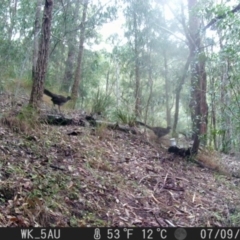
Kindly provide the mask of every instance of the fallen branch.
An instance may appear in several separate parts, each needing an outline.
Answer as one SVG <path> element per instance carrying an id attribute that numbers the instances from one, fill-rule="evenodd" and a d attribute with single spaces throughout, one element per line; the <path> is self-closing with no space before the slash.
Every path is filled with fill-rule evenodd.
<path id="1" fill-rule="evenodd" d="M 95 127 L 104 126 L 109 129 L 112 130 L 117 130 L 129 133 L 136 134 L 138 133 L 134 127 L 131 127 L 120 125 L 117 123 L 108 122 L 94 119 L 92 116 L 81 116 L 78 118 L 69 118 L 65 117 L 62 115 L 55 115 L 49 114 L 41 117 L 41 122 L 46 123 L 52 125 L 57 125 L 61 126 L 74 125 L 85 127 L 86 126 L 91 126 Z"/>

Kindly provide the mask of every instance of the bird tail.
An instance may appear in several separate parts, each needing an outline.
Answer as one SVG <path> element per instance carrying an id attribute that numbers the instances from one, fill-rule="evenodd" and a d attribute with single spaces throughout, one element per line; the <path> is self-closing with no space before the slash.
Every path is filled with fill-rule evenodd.
<path id="1" fill-rule="evenodd" d="M 46 89 L 44 89 L 44 94 L 50 97 L 54 97 L 56 95 L 54 94 L 48 90 Z"/>
<path id="2" fill-rule="evenodd" d="M 147 128 L 152 130 L 152 127 L 151 127 L 144 123 L 139 121 L 136 121 L 136 123 L 142 126 L 148 127 Z"/>

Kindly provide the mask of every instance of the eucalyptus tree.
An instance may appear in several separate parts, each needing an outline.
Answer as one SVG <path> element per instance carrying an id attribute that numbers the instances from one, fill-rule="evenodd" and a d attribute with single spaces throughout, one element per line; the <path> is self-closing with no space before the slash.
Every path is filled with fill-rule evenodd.
<path id="1" fill-rule="evenodd" d="M 85 39 L 85 35 L 86 23 L 88 4 L 88 0 L 84 0 L 83 2 L 83 6 L 81 22 L 80 33 L 79 49 L 78 51 L 77 64 L 75 72 L 74 80 L 71 94 L 72 98 L 73 108 L 75 108 L 79 90 L 79 86 L 81 78 L 82 68 L 82 61 L 84 48 L 83 46 Z"/>
<path id="2" fill-rule="evenodd" d="M 200 142 L 200 136 L 207 133 L 207 124 L 208 108 L 206 98 L 207 77 L 206 74 L 205 65 L 206 59 L 204 51 L 202 50 L 203 48 L 202 40 L 200 34 L 200 20 L 196 13 L 197 0 L 188 0 L 189 18 L 189 31 L 185 33 L 188 40 L 189 52 L 190 50 L 190 56 L 192 60 L 190 67 L 191 71 L 191 99 L 189 104 L 191 111 L 191 115 L 193 126 L 193 143 L 192 152 L 197 153 L 199 148 Z"/>
<path id="3" fill-rule="evenodd" d="M 42 24 L 41 33 L 41 37 L 39 43 L 39 53 L 37 61 L 36 70 L 34 76 L 32 89 L 30 98 L 29 105 L 37 109 L 40 107 L 41 100 L 42 100 L 44 85 L 45 79 L 48 63 L 49 50 L 50 40 L 51 29 L 52 13 L 54 1 L 52 0 L 45 0 L 45 1 Z"/>
<path id="4" fill-rule="evenodd" d="M 67 56 L 65 64 L 65 68 L 63 77 L 61 85 L 61 90 L 65 91 L 69 89 L 73 80 L 74 76 L 74 62 L 76 61 L 77 45 L 77 34 L 75 30 L 74 30 L 77 26 L 79 24 L 80 4 L 81 0 L 75 0 L 77 1 L 72 1 L 64 10 L 65 19 L 64 30 L 67 34 L 66 35 L 66 41 L 68 50 L 67 51 Z"/>
<path id="5" fill-rule="evenodd" d="M 127 6 L 126 7 L 125 14 L 127 29 L 124 35 L 128 38 L 128 42 L 131 47 L 134 65 L 132 66 L 132 70 L 135 80 L 134 94 L 135 100 L 135 114 L 138 118 L 140 116 L 142 111 L 141 106 L 141 68 L 142 68 L 140 59 L 145 43 L 143 40 L 144 35 L 142 33 L 143 28 L 146 17 L 146 11 L 150 10 L 150 6 L 149 1 L 145 1 L 141 0 L 141 1 L 132 0 L 130 1 L 126 1 Z"/>
<path id="6" fill-rule="evenodd" d="M 32 72 L 32 79 L 34 79 L 34 77 L 36 70 L 38 56 L 39 38 L 41 27 L 41 14 L 42 0 L 37 0 L 36 4 L 35 19 L 33 31 L 33 55 Z"/>
<path id="7" fill-rule="evenodd" d="M 193 151 L 197 152 L 199 146 L 200 140 L 200 136 L 206 133 L 207 128 L 208 108 L 206 100 L 207 86 L 207 74 L 205 69 L 206 59 L 206 55 L 203 50 L 203 46 L 202 41 L 204 34 L 199 34 L 203 33 L 209 28 L 216 23 L 220 21 L 223 25 L 225 29 L 226 20 L 229 16 L 233 16 L 233 13 L 237 13 L 240 9 L 240 4 L 239 4 L 231 10 L 224 8 L 225 10 L 220 12 L 220 14 L 213 18 L 211 20 L 205 27 L 203 27 L 201 33 L 200 30 L 200 16 L 196 16 L 196 11 L 201 12 L 198 5 L 196 0 L 188 0 L 189 12 L 189 35 L 187 35 L 188 40 L 189 44 L 190 55 L 193 60 L 191 64 L 191 82 L 192 90 L 190 106 L 192 110 L 192 116 L 194 131 L 194 136 Z M 227 77 L 229 81 L 232 78 Z M 233 92 L 236 97 L 236 93 Z"/>

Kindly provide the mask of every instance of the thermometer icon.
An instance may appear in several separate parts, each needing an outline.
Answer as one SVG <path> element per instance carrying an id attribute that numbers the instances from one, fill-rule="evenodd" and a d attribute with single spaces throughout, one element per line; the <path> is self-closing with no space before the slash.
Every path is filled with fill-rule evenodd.
<path id="1" fill-rule="evenodd" d="M 100 229 L 98 228 L 96 228 L 94 232 L 94 239 L 97 240 L 101 239 Z"/>

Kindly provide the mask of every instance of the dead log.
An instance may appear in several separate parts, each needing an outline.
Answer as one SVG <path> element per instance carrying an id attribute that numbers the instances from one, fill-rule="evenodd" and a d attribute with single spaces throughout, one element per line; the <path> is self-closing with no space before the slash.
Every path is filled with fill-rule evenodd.
<path id="1" fill-rule="evenodd" d="M 136 134 L 138 133 L 134 127 L 131 127 L 120 125 L 117 123 L 108 122 L 99 120 L 97 120 L 91 116 L 85 115 L 87 116 L 79 116 L 79 118 L 69 118 L 62 116 L 64 115 L 58 115 L 48 114 L 41 117 L 41 122 L 44 123 L 51 125 L 65 126 L 69 125 L 80 126 L 84 127 L 89 126 L 95 127 L 104 126 L 108 129 L 113 130 L 117 130 L 129 133 Z"/>
<path id="2" fill-rule="evenodd" d="M 55 115 L 49 114 L 41 117 L 40 121 L 47 124 L 52 125 L 64 126 L 69 125 L 73 125 L 84 126 L 86 125 L 84 121 L 81 118 L 77 119 L 69 118 L 65 117 L 62 115 Z"/>

